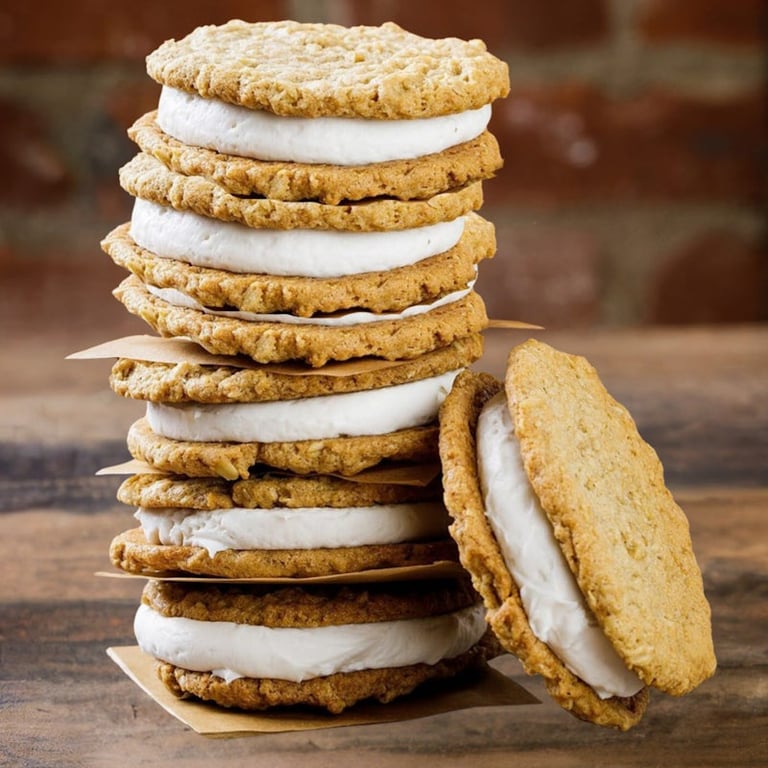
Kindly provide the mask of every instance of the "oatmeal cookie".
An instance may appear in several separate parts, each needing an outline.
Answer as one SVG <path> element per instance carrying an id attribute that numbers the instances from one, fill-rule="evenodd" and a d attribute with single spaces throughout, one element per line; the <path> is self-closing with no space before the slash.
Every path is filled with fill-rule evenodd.
<path id="1" fill-rule="evenodd" d="M 224 509 L 236 507 L 253 508 L 286 508 L 368 506 L 378 504 L 390 504 L 441 499 L 442 491 L 439 481 L 425 486 L 389 483 L 359 482 L 338 477 L 316 475 L 308 477 L 274 473 L 265 473 L 260 476 L 244 480 L 228 481 L 217 478 L 193 478 L 177 475 L 136 474 L 126 479 L 118 488 L 117 497 L 123 503 L 139 507 L 152 508 Z"/>
<path id="2" fill-rule="evenodd" d="M 642 439 L 629 412 L 606 391 L 596 371 L 584 358 L 560 352 L 533 339 L 511 350 L 505 381 L 508 400 L 527 475 L 536 494 L 553 527 L 556 538 L 596 619 L 627 665 L 648 684 L 673 695 L 686 694 L 714 672 L 715 660 L 712 643 L 710 607 L 703 592 L 702 576 L 692 548 L 688 520 L 665 485 L 663 467 L 655 451 Z"/>
<path id="3" fill-rule="evenodd" d="M 198 477 L 219 477 L 229 480 L 248 479 L 253 468 L 264 465 L 301 474 L 336 474 L 350 476 L 386 461 L 419 463 L 432 461 L 437 457 L 438 425 L 412 428 L 382 435 L 320 439 L 291 442 L 259 443 L 227 443 L 178 441 L 156 435 L 143 417 L 130 427 L 127 440 L 129 450 L 133 457 L 163 472 Z"/>
<path id="4" fill-rule="evenodd" d="M 449 345 L 408 360 L 391 361 L 366 361 L 367 365 L 342 374 L 339 367 L 347 364 L 330 364 L 318 369 L 300 367 L 288 372 L 275 365 L 256 365 L 252 361 L 232 357 L 232 365 L 225 365 L 218 359 L 210 365 L 183 361 L 183 355 L 189 343 L 176 338 L 163 338 L 154 340 L 174 350 L 173 359 L 177 349 L 182 356 L 181 362 L 163 362 L 121 357 L 113 365 L 110 376 L 110 384 L 114 392 L 124 397 L 166 403 L 196 402 L 203 403 L 226 403 L 287 400 L 368 390 L 408 383 L 467 367 L 482 356 L 483 342 L 481 334 L 475 333 L 455 340 Z"/>
<path id="5" fill-rule="evenodd" d="M 386 198 L 330 205 L 317 202 L 293 202 L 257 197 L 243 197 L 232 194 L 223 187 L 201 176 L 186 176 L 169 169 L 158 159 L 145 153 L 139 153 L 119 170 L 119 178 L 122 188 L 132 196 L 218 220 L 236 222 L 254 228 L 281 229 L 314 229 L 356 231 L 384 231 L 414 228 L 451 220 L 480 208 L 483 201 L 482 182 L 476 181 L 455 189 L 440 192 L 425 200 L 401 200 Z"/>
<path id="6" fill-rule="evenodd" d="M 260 549 L 222 550 L 211 556 L 205 548 L 199 546 L 152 544 L 147 541 L 141 528 L 134 528 L 117 535 L 110 544 L 110 560 L 116 568 L 129 573 L 149 576 L 167 573 L 181 573 L 223 578 L 243 579 L 256 578 L 306 578 L 358 572 L 386 568 L 401 568 L 457 560 L 456 545 L 450 537 L 425 541 L 317 549 Z"/>
<path id="7" fill-rule="evenodd" d="M 454 580 L 411 582 L 407 581 L 371 583 L 361 586 L 352 584 L 284 586 L 241 584 L 183 583 L 151 579 L 142 591 L 142 603 L 165 616 L 204 621 L 229 621 L 240 624 L 260 625 L 277 628 L 303 628 L 388 621 L 438 615 L 469 607 L 477 603 L 478 597 L 465 577 Z"/>
<path id="8" fill-rule="evenodd" d="M 433 665 L 421 664 L 395 668 L 369 669 L 314 678 L 298 683 L 284 680 L 260 678 L 239 678 L 228 683 L 209 673 L 194 672 L 166 663 L 157 663 L 158 677 L 174 695 L 181 698 L 189 695 L 224 706 L 248 710 L 263 710 L 271 707 L 300 705 L 324 708 L 332 714 L 338 714 L 362 700 L 373 699 L 385 704 L 411 692 L 426 681 L 452 678 L 470 669 L 477 668 L 497 654 L 493 638 L 487 635 L 483 641 L 457 657 L 442 660 Z"/>
<path id="9" fill-rule="evenodd" d="M 168 40 L 147 57 L 147 71 L 158 83 L 212 98 L 281 115 L 304 117 L 336 116 L 381 119 L 403 119 L 433 117 L 478 108 L 509 93 L 508 66 L 489 53 L 481 40 L 430 39 L 414 35 L 389 22 L 377 27 L 360 26 L 349 28 L 328 24 L 310 24 L 291 21 L 255 23 L 233 20 L 223 25 L 199 27 L 181 40 Z"/>

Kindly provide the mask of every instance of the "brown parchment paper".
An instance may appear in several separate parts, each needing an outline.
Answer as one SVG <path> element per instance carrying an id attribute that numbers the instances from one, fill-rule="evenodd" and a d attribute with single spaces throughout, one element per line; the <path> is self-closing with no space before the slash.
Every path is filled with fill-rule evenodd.
<path id="1" fill-rule="evenodd" d="M 351 482 L 374 484 L 384 483 L 425 487 L 438 478 L 441 472 L 440 463 L 432 463 L 390 465 L 383 468 L 379 467 L 374 467 L 350 476 L 335 474 L 330 475 Z M 117 465 L 108 466 L 98 470 L 95 476 L 147 474 L 164 475 L 169 474 L 159 470 L 144 462 L 133 459 Z M 274 476 L 294 476 L 289 472 L 270 467 L 265 473 Z M 258 475 L 252 475 L 252 478 L 258 479 Z"/>
<path id="2" fill-rule="evenodd" d="M 184 363 L 265 370 L 284 375 L 303 375 L 346 376 L 399 366 L 407 361 L 363 358 L 339 362 L 330 362 L 319 368 L 315 368 L 296 362 L 265 364 L 258 363 L 243 355 L 224 356 L 209 353 L 195 342 L 185 337 L 161 337 L 149 335 L 133 335 L 107 341 L 68 355 L 66 359 L 78 360 L 122 358 L 169 364 Z M 520 321 L 498 319 L 489 321 L 489 328 L 541 330 L 541 326 Z"/>
<path id="3" fill-rule="evenodd" d="M 304 708 L 290 708 L 261 712 L 230 710 L 195 699 L 178 699 L 163 686 L 154 672 L 154 660 L 136 646 L 108 647 L 107 654 L 131 680 L 172 716 L 199 734 L 210 737 L 235 737 L 258 734 L 298 731 L 411 720 L 453 711 L 482 707 L 529 705 L 539 703 L 537 699 L 512 680 L 491 667 L 447 681 L 425 684 L 412 693 L 390 703 L 362 702 L 338 715 Z"/>
<path id="4" fill-rule="evenodd" d="M 501 319 L 489 319 L 487 328 L 498 329 L 523 330 L 543 330 L 543 326 L 529 323 L 521 321 Z"/>
<path id="5" fill-rule="evenodd" d="M 308 577 L 229 578 L 198 575 L 175 572 L 162 572 L 130 573 L 119 571 L 96 571 L 95 576 L 120 579 L 155 579 L 161 581 L 196 582 L 222 584 L 230 583 L 251 584 L 289 584 L 299 586 L 303 584 L 324 584 L 341 583 L 345 584 L 443 579 L 453 579 L 466 577 L 467 573 L 458 562 L 443 560 L 432 563 L 414 566 L 392 567 Z"/>
<path id="6" fill-rule="evenodd" d="M 165 363 L 169 364 L 186 363 L 211 366 L 220 366 L 268 371 L 283 375 L 309 376 L 316 375 L 343 377 L 360 373 L 384 369 L 402 365 L 404 361 L 390 361 L 372 358 L 363 358 L 340 362 L 330 362 L 318 368 L 313 368 L 298 362 L 261 364 L 243 355 L 228 356 L 211 354 L 190 339 L 183 337 L 159 337 L 148 335 L 134 335 L 108 341 L 69 355 L 67 359 L 79 360 L 124 358 L 154 363 Z"/>

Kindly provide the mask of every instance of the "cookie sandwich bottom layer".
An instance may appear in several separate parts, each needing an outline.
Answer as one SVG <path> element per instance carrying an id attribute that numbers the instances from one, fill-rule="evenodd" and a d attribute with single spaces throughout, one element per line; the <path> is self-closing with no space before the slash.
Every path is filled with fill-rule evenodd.
<path id="1" fill-rule="evenodd" d="M 134 624 L 140 647 L 156 659 L 159 678 L 173 694 L 182 697 L 190 695 L 228 707 L 262 709 L 277 706 L 304 705 L 322 707 L 335 714 L 363 699 L 374 698 L 384 703 L 408 693 L 421 683 L 455 676 L 499 654 L 499 646 L 488 629 L 478 597 L 466 579 L 381 583 L 362 585 L 282 587 L 237 584 L 221 585 L 148 580 Z"/>
<path id="2" fill-rule="evenodd" d="M 137 610 L 134 627 L 138 642 L 143 651 L 156 658 L 191 671 L 208 672 L 228 682 L 241 677 L 278 679 L 296 682 L 329 675 L 369 669 L 395 668 L 417 664 L 432 664 L 464 654 L 483 637 L 486 631 L 483 608 L 479 605 L 442 615 L 402 620 L 304 628 L 259 626 L 220 621 L 201 621 L 180 617 L 165 617 L 145 604 Z"/>

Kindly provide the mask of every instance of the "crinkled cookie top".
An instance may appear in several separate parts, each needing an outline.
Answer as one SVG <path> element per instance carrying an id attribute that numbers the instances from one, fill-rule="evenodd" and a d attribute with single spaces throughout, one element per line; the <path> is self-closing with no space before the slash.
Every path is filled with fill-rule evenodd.
<path id="1" fill-rule="evenodd" d="M 328 24 L 299 23 L 292 21 L 249 23 L 235 19 L 221 26 L 201 26 L 180 40 L 168 40 L 147 57 L 147 71 L 152 78 L 164 85 L 255 109 L 264 109 L 279 115 L 308 117 L 333 116 L 385 119 L 425 118 L 475 109 L 506 95 L 509 89 L 508 65 L 488 52 L 482 40 L 429 39 L 408 32 L 391 22 L 378 26 L 345 27 Z"/>

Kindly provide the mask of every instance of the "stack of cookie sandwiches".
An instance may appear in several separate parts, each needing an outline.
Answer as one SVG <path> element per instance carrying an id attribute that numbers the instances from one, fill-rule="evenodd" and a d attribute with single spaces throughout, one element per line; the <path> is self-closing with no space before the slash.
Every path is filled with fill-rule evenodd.
<path id="1" fill-rule="evenodd" d="M 494 227 L 477 213 L 482 203 L 482 183 L 502 166 L 497 142 L 487 129 L 493 101 L 508 93 L 508 68 L 478 41 L 422 39 L 392 24 L 370 27 L 232 21 L 165 42 L 147 58 L 148 73 L 163 86 L 157 110 L 140 118 L 129 132 L 141 151 L 120 171 L 121 186 L 135 198 L 131 221 L 108 234 L 102 248 L 130 274 L 114 293 L 129 311 L 143 318 L 159 335 L 156 354 L 120 357 L 110 376 L 114 391 L 147 402 L 146 414 L 128 432 L 129 450 L 144 468 L 122 484 L 118 498 L 137 508 L 138 526 L 114 538 L 111 559 L 122 570 L 151 576 L 135 624 L 140 646 L 160 661 L 161 676 L 171 690 L 246 709 L 304 702 L 338 711 L 370 695 L 386 702 L 430 678 L 451 675 L 492 655 L 496 647 L 477 595 L 459 568 L 451 579 L 311 585 L 301 580 L 458 560 L 443 502 L 438 450 L 438 410 L 458 374 L 480 357 L 487 316 L 474 287 L 479 262 L 495 255 Z M 200 582 L 167 582 L 156 577 L 166 571 L 197 576 Z M 291 586 L 251 582 L 292 578 Z"/>

